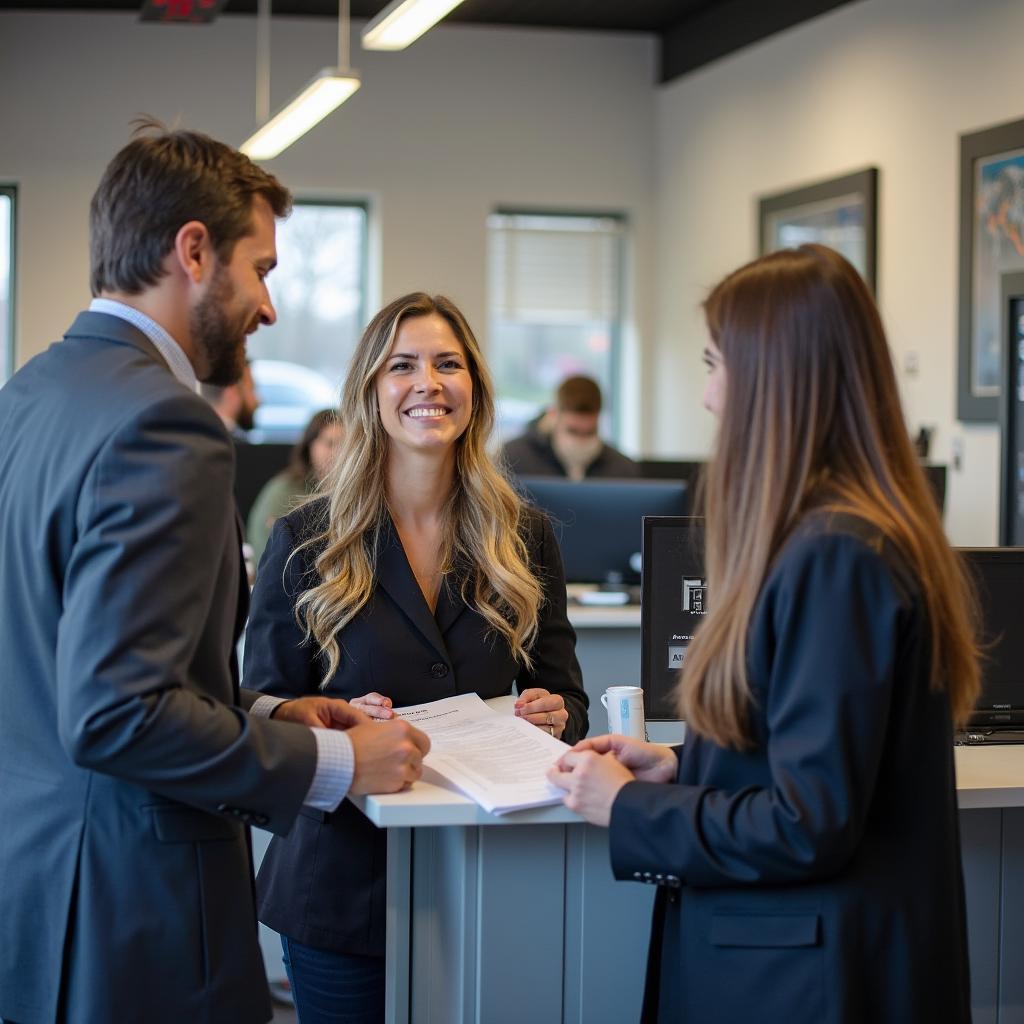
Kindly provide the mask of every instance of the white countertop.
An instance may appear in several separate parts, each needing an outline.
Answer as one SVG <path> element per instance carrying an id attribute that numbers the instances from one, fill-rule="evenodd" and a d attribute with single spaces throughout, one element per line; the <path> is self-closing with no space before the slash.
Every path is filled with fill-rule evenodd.
<path id="1" fill-rule="evenodd" d="M 385 827 L 476 825 L 563 824 L 581 822 L 581 818 L 561 805 L 530 809 L 499 816 L 486 812 L 470 798 L 451 787 L 428 770 L 425 777 L 408 790 L 397 794 L 349 797 L 376 826 Z M 954 751 L 957 777 L 958 805 L 962 809 L 1024 807 L 1024 744 L 987 747 L 956 747 Z M 515 698 L 503 697 L 487 703 L 512 706 Z"/>
<path id="2" fill-rule="evenodd" d="M 584 606 L 570 602 L 567 610 L 570 623 L 577 630 L 599 628 L 618 628 L 639 629 L 641 621 L 640 605 L 630 605 L 603 607 Z"/>
<path id="3" fill-rule="evenodd" d="M 957 777 L 958 804 L 961 809 L 1014 807 L 1024 807 L 1024 745 L 961 746 L 954 749 Z"/>

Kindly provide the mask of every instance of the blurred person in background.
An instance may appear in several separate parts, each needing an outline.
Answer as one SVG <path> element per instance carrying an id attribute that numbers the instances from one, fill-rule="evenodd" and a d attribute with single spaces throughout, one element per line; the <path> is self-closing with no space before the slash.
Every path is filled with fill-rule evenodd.
<path id="1" fill-rule="evenodd" d="M 234 441 L 248 443 L 248 432 L 254 428 L 256 411 L 260 404 L 256 390 L 249 361 L 246 360 L 241 377 L 235 382 L 223 385 L 205 382 L 200 385 L 200 392 L 218 414 Z"/>
<path id="2" fill-rule="evenodd" d="M 302 436 L 293 449 L 288 466 L 268 481 L 260 491 L 248 515 L 246 534 L 256 565 L 262 556 L 272 528 L 277 519 L 291 510 L 316 491 L 325 479 L 332 466 L 342 435 L 342 429 L 335 409 L 323 409 L 314 414 L 307 425 Z"/>
<path id="3" fill-rule="evenodd" d="M 524 434 L 504 445 L 504 456 L 509 467 L 517 476 L 563 476 L 573 480 L 595 477 L 613 478 L 639 476 L 639 468 L 635 462 L 602 440 L 599 434 L 599 419 L 602 406 L 602 394 L 596 381 L 586 376 L 571 376 L 563 381 L 557 390 L 552 406 L 530 424 Z"/>

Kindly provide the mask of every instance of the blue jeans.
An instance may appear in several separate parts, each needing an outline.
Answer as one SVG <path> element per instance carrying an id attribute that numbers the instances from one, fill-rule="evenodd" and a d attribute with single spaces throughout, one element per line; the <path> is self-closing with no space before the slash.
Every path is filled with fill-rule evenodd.
<path id="1" fill-rule="evenodd" d="M 341 954 L 301 944 L 282 935 L 283 958 L 300 1024 L 381 1024 L 384 1018 L 385 1000 L 385 958 Z"/>

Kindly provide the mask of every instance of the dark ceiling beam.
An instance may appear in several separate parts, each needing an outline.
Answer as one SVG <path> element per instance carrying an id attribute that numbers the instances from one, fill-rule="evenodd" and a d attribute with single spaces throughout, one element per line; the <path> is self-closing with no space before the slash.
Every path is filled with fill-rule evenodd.
<path id="1" fill-rule="evenodd" d="M 787 0 L 783 3 L 772 0 L 724 0 L 685 18 L 662 34 L 660 80 L 665 83 L 760 40 L 855 0 Z"/>

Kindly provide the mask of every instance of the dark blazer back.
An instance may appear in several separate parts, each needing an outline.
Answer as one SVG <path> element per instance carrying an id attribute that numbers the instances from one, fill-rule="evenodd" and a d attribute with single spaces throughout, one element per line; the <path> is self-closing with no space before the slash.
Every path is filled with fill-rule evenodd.
<path id="1" fill-rule="evenodd" d="M 376 586 L 368 604 L 342 632 L 343 664 L 324 692 L 349 699 L 375 690 L 391 698 L 397 707 L 473 692 L 487 699 L 538 685 L 563 696 L 570 717 L 564 738 L 571 743 L 587 732 L 587 703 L 575 654 L 575 635 L 567 619 L 564 578 L 557 546 L 546 518 L 532 512 L 527 540 L 532 566 L 544 584 L 546 598 L 531 673 L 514 660 L 508 646 L 489 631 L 484 619 L 460 598 L 457 583 L 442 588 L 435 615 L 430 613 L 390 520 L 383 531 L 376 567 Z M 279 932 L 311 946 L 352 954 L 382 956 L 384 952 L 386 832 L 376 828 L 347 801 L 332 815 L 304 808 L 291 834 L 273 839 L 258 876 L 260 920 Z M 327 664 L 305 641 L 293 615 L 296 596 L 316 579 L 316 550 L 308 546 L 291 555 L 315 530 L 326 503 L 322 498 L 278 519 L 259 567 L 246 639 L 244 679 L 247 687 L 284 697 L 318 692 Z"/>
<path id="2" fill-rule="evenodd" d="M 748 662 L 755 743 L 749 751 L 728 750 L 700 736 L 687 737 L 676 786 L 629 783 L 614 802 L 610 849 L 615 876 L 659 884 L 644 1021 L 787 1024 L 951 1024 L 970 1021 L 965 921 L 949 702 L 945 694 L 930 689 L 930 633 L 919 587 L 896 552 L 867 524 L 855 518 L 812 515 L 783 548 L 762 589 L 749 630 Z"/>

